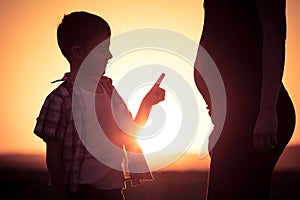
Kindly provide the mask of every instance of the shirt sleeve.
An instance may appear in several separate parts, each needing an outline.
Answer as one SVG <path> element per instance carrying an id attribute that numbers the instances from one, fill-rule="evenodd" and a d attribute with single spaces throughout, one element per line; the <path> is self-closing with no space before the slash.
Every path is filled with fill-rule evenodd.
<path id="1" fill-rule="evenodd" d="M 43 139 L 46 143 L 49 139 L 59 140 L 63 140 L 63 132 L 65 125 L 63 114 L 63 99 L 57 95 L 55 94 L 50 94 L 46 99 L 43 105 L 39 115 L 37 119 L 36 125 L 34 129 L 34 133 L 39 137 Z"/>

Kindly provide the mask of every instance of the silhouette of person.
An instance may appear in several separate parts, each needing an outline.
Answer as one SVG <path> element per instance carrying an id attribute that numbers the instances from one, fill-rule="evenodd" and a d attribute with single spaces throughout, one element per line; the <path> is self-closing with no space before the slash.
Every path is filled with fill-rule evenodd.
<path id="1" fill-rule="evenodd" d="M 107 64 L 112 55 L 109 49 L 111 30 L 108 23 L 102 17 L 81 11 L 65 15 L 57 30 L 57 40 L 61 51 L 70 64 L 70 72 L 66 73 L 61 84 L 48 95 L 39 114 L 35 128 L 34 133 L 46 142 L 46 159 L 52 185 L 57 199 L 64 200 L 93 200 L 97 199 L 114 200 L 123 200 L 124 181 L 130 179 L 134 186 L 138 185 L 153 178 L 136 137 L 132 137 L 119 126 L 118 120 L 129 127 L 130 134 L 137 132 L 146 124 L 152 107 L 164 99 L 165 91 L 156 83 L 145 96 L 142 101 L 137 116 L 133 119 L 124 101 L 118 94 L 112 83 L 112 80 L 104 75 Z M 127 168 L 124 172 L 113 166 L 121 166 L 124 159 L 128 159 Z M 96 129 L 100 125 L 106 137 L 100 137 L 101 132 Z M 75 82 L 80 75 L 84 74 L 84 78 L 80 83 Z M 101 155 L 101 161 L 91 152 L 100 149 L 96 155 Z M 79 119 L 81 126 L 75 125 L 76 115 Z M 107 145 L 105 138 L 109 139 L 114 145 Z M 84 133 L 84 139 L 79 136 L 80 132 Z M 127 150 L 128 156 L 123 152 L 123 148 Z M 86 67 L 82 70 L 83 63 L 87 63 Z M 108 162 L 116 164 L 112 166 L 107 164 Z M 95 106 L 92 102 L 91 98 L 95 100 Z M 92 114 L 95 109 L 96 117 Z M 89 142 L 87 146 L 83 141 Z M 136 153 L 131 156 L 129 152 Z"/>
<path id="2" fill-rule="evenodd" d="M 234 200 L 239 199 L 269 199 L 270 194 L 271 176 L 276 163 L 293 134 L 295 123 L 295 111 L 290 98 L 282 82 L 285 55 L 286 21 L 285 11 L 286 5 L 285 0 L 249 0 L 245 1 L 237 0 L 204 0 L 205 18 L 200 44 L 210 55 L 216 64 L 223 79 L 227 98 L 227 110 L 223 129 L 219 138 L 210 153 L 211 159 L 207 200 L 228 199 Z M 202 76 L 195 70 L 194 76 L 197 87 L 207 103 L 210 110 L 213 106 L 208 88 Z M 199 56 L 196 57 L 195 68 L 200 67 L 201 63 Z M 210 142 L 214 132 L 211 133 Z"/>

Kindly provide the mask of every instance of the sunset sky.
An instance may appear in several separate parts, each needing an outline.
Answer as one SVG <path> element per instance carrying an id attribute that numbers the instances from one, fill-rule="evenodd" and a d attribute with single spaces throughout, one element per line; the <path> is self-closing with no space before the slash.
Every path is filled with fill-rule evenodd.
<path id="1" fill-rule="evenodd" d="M 136 29 L 155 27 L 175 31 L 188 37 L 197 43 L 200 38 L 202 29 L 204 12 L 202 5 L 204 0 L 50 0 L 0 0 L 0 33 L 1 55 L 0 63 L 1 69 L 0 77 L 1 99 L 0 125 L 1 129 L 0 136 L 0 153 L 42 153 L 46 150 L 44 142 L 33 134 L 33 129 L 43 102 L 48 93 L 55 88 L 58 84 L 50 84 L 51 81 L 61 78 L 63 74 L 69 70 L 69 65 L 60 52 L 56 40 L 56 29 L 64 14 L 80 10 L 91 12 L 101 16 L 109 22 L 113 35 Z M 300 80 L 300 66 L 299 62 L 300 42 L 300 28 L 299 24 L 300 14 L 300 0 L 287 0 L 287 21 L 288 27 L 286 49 L 286 60 L 285 71 L 283 80 L 295 105 L 297 115 L 300 115 L 300 92 L 299 88 Z M 289 145 L 300 145 L 300 132 L 299 119 L 297 119 L 296 131 Z"/>

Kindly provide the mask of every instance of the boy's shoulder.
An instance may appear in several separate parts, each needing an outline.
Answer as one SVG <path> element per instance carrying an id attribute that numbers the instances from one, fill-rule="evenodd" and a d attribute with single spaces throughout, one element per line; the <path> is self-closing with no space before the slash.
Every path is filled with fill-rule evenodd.
<path id="1" fill-rule="evenodd" d="M 112 85 L 112 79 L 106 76 L 102 76 L 100 81 L 103 83 L 105 83 L 111 85 Z"/>
<path id="2" fill-rule="evenodd" d="M 50 92 L 46 98 L 46 101 L 51 101 L 54 103 L 62 103 L 67 100 L 71 100 L 73 89 L 73 85 L 69 80 L 65 80 L 60 84 L 55 88 L 55 89 Z M 105 88 L 112 92 L 113 89 L 114 91 L 114 87 L 112 83 L 112 79 L 106 76 L 102 76 L 100 81 Z"/>
<path id="3" fill-rule="evenodd" d="M 46 98 L 46 101 L 52 102 L 56 104 L 60 104 L 64 102 L 65 102 L 66 99 L 70 99 L 72 95 L 72 88 L 68 85 L 66 81 L 64 81 L 64 82 L 58 85 L 55 89 L 50 92 Z"/>
<path id="4" fill-rule="evenodd" d="M 115 89 L 115 86 L 114 88 L 112 79 L 106 76 L 102 76 L 100 80 L 100 82 L 102 86 L 107 91 L 109 95 L 111 95 Z"/>

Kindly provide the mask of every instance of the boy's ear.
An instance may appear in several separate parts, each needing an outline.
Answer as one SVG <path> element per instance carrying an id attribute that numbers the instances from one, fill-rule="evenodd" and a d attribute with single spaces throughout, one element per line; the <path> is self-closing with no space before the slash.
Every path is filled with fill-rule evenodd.
<path id="1" fill-rule="evenodd" d="M 76 60 L 83 60 L 85 56 L 85 52 L 84 51 L 80 46 L 76 45 L 72 47 L 71 50 L 71 57 Z"/>

